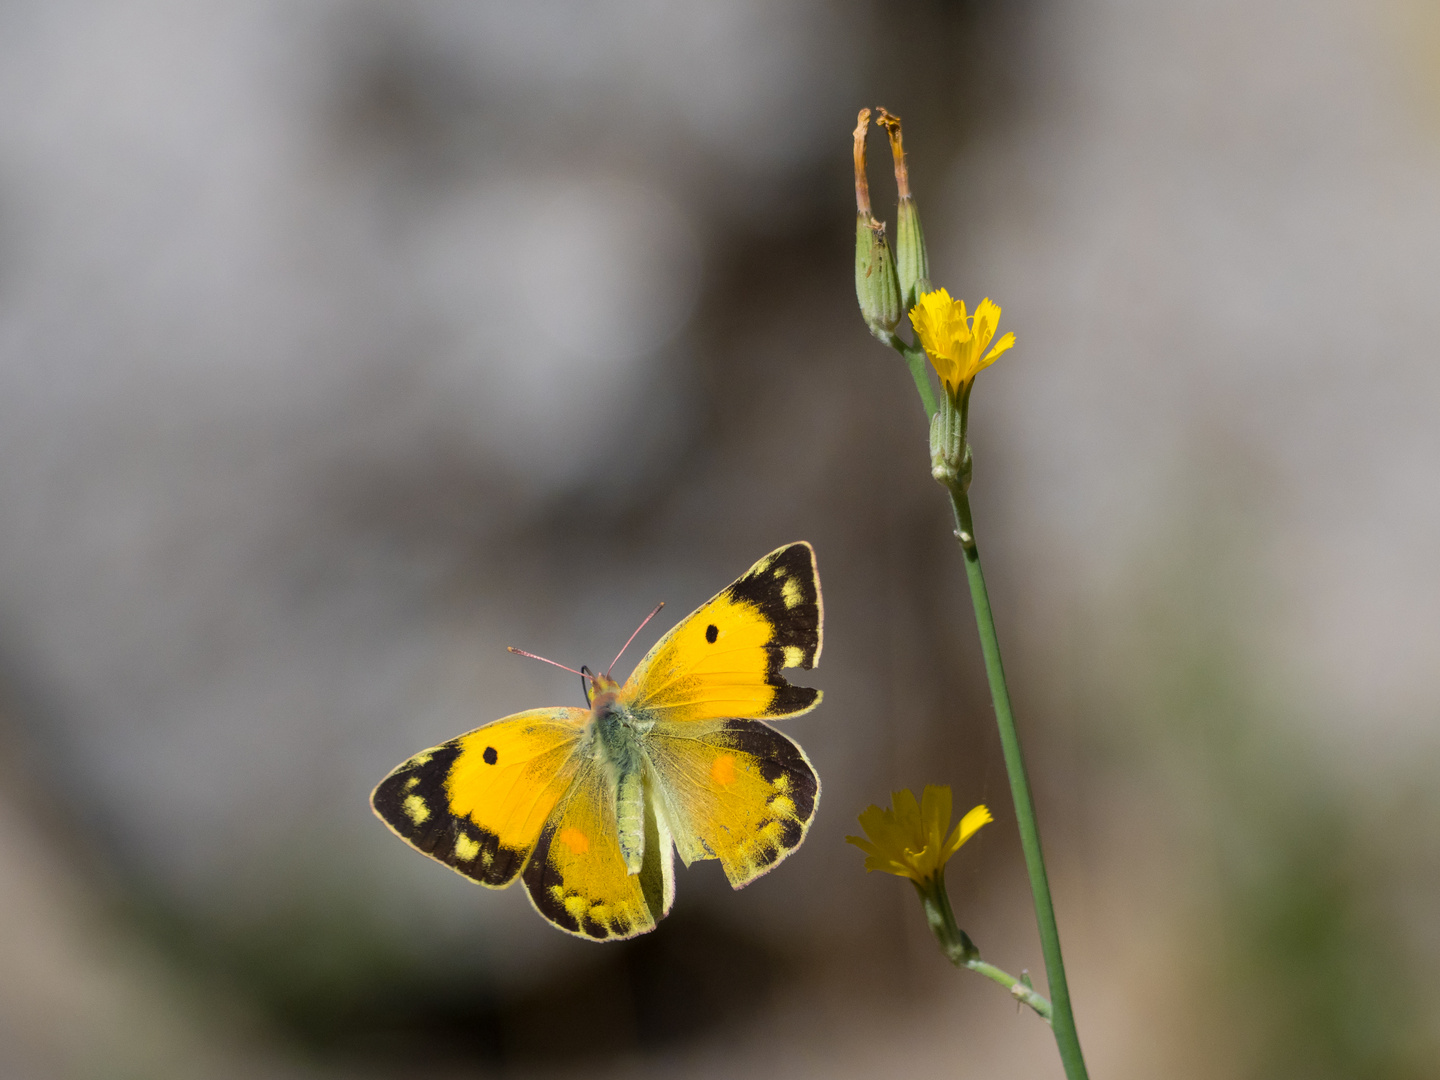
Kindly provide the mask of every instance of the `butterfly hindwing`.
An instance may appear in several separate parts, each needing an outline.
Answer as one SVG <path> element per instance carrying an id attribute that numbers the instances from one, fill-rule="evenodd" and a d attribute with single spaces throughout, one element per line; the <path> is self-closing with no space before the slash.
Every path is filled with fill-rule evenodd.
<path id="1" fill-rule="evenodd" d="M 821 691 L 788 683 L 781 673 L 784 668 L 812 668 L 821 653 L 823 607 L 813 550 L 808 543 L 800 542 L 778 549 L 761 559 L 742 576 L 676 626 L 650 650 L 629 678 L 622 693 L 637 713 L 669 722 L 701 721 L 733 717 L 776 718 L 804 713 L 820 702 Z"/>
<path id="2" fill-rule="evenodd" d="M 727 719 L 697 723 L 657 724 L 647 738 L 647 749 L 662 786 L 675 843 L 686 865 L 697 859 L 718 858 L 731 884 L 738 888 L 759 877 L 801 844 L 813 818 L 819 795 L 819 779 L 800 746 L 760 720 Z"/>
<path id="3" fill-rule="evenodd" d="M 674 897 L 672 845 L 665 821 L 656 815 L 650 798 L 645 801 L 645 854 L 640 873 L 629 874 L 618 841 L 614 791 L 599 761 L 586 760 L 575 776 L 569 790 L 545 826 L 522 879 L 535 909 L 552 924 L 570 933 L 596 940 L 619 940 L 647 932 L 668 912 Z"/>
<path id="4" fill-rule="evenodd" d="M 376 814 L 407 843 L 467 877 L 494 889 L 509 885 L 528 862 L 545 823 L 571 783 L 581 763 L 576 753 L 590 712 L 574 708 L 550 708 L 519 713 L 483 727 L 412 757 L 393 771 L 375 788 L 371 801 Z"/>

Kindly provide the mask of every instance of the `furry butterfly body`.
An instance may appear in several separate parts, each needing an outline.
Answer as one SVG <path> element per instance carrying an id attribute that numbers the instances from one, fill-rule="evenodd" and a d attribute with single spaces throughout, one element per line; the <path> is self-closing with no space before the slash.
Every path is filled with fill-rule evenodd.
<path id="1" fill-rule="evenodd" d="M 590 708 L 532 709 L 497 721 L 410 758 L 384 779 L 371 796 L 375 813 L 408 844 L 489 888 L 505 888 L 520 878 L 535 909 L 559 929 L 595 940 L 619 940 L 650 931 L 669 910 L 674 898 L 673 852 L 685 863 L 717 858 L 733 887 L 742 887 L 774 866 L 802 843 L 818 803 L 820 781 L 800 746 L 764 722 L 804 713 L 820 702 L 821 691 L 788 683 L 783 668 L 813 668 L 821 653 L 823 608 L 812 548 L 804 541 L 775 550 L 668 632 L 649 652 L 622 686 L 607 676 L 591 675 Z"/>

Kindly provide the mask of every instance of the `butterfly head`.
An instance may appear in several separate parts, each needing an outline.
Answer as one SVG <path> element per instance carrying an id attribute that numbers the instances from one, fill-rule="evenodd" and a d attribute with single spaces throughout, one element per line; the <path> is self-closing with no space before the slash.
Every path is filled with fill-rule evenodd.
<path id="1" fill-rule="evenodd" d="M 587 690 L 587 696 L 593 709 L 601 709 L 613 701 L 621 688 L 621 684 L 612 678 L 608 673 L 602 674 L 589 672 L 588 668 L 581 668 L 590 684 Z"/>

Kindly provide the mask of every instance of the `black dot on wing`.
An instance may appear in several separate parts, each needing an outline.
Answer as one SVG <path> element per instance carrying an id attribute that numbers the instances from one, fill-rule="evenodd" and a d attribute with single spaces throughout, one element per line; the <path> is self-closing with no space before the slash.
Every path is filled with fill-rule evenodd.
<path id="1" fill-rule="evenodd" d="M 716 625 L 711 624 L 707 626 L 705 634 L 707 642 L 712 644 L 716 642 L 718 635 L 718 629 Z"/>
<path id="2" fill-rule="evenodd" d="M 482 756 L 486 764 L 492 765 L 496 764 L 498 757 L 497 750 L 493 747 L 486 747 Z"/>

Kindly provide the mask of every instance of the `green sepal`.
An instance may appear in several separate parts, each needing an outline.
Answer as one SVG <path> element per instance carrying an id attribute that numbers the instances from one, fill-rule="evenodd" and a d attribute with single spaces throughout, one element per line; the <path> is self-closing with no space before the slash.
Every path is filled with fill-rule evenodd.
<path id="1" fill-rule="evenodd" d="M 947 488 L 962 490 L 968 487 L 969 475 L 968 463 L 969 453 L 965 441 L 963 408 L 946 392 L 942 392 L 937 410 L 931 419 L 930 434 L 930 452 L 933 478 Z"/>
<path id="2" fill-rule="evenodd" d="M 927 922 L 942 951 L 952 964 L 960 966 L 980 960 L 980 952 L 966 932 L 956 924 L 941 870 L 923 882 L 914 882 L 915 887 L 921 901 Z"/>

